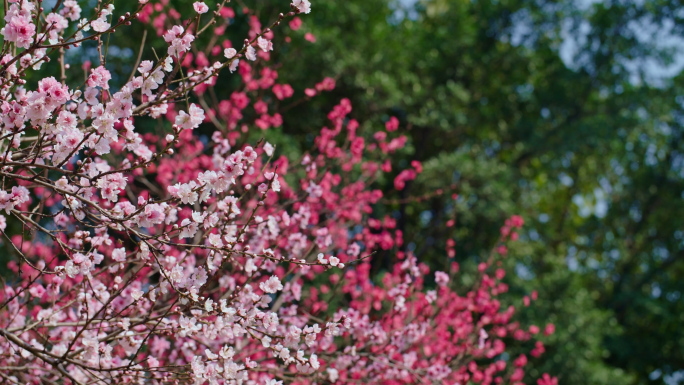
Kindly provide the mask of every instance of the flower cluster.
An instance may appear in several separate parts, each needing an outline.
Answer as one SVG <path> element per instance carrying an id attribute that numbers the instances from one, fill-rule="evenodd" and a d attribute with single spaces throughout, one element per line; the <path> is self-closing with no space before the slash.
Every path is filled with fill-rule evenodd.
<path id="1" fill-rule="evenodd" d="M 431 272 L 413 256 L 397 251 L 404 241 L 392 218 L 373 219 L 373 209 L 383 196 L 373 182 L 392 170 L 383 156 L 404 146 L 406 138 L 396 134 L 398 120 L 377 133 L 361 133 L 350 102 L 344 98 L 328 115 L 331 124 L 316 135 L 314 149 L 293 160 L 267 141 L 247 142 L 249 129 L 267 130 L 283 123 L 276 102 L 296 96 L 292 86 L 277 82 L 278 73 L 266 65 L 274 48 L 274 28 L 286 19 L 311 12 L 309 0 L 297 0 L 266 29 L 251 15 L 249 35 L 239 51 L 219 38 L 236 13 L 221 2 L 213 13 L 204 2 L 194 2 L 192 16 L 186 20 L 166 2 L 151 4 L 141 0 L 136 11 L 115 17 L 113 6 L 100 3 L 94 10 L 73 0 L 60 1 L 51 13 L 25 0 L 11 2 L 1 32 L 6 42 L 0 69 L 0 175 L 4 179 L 0 195 L 2 245 L 14 256 L 6 268 L 16 276 L 0 290 L 0 376 L 10 383 L 130 383 L 175 384 L 390 383 L 445 382 L 520 383 L 527 356 L 521 356 L 512 364 L 502 359 L 507 339 L 529 340 L 540 328 L 525 330 L 512 320 L 513 308 L 504 308 L 496 297 L 507 290 L 500 269 L 493 273 L 495 253 L 479 267 L 479 284 L 464 296 L 452 290 L 457 264 L 448 272 Z M 165 55 L 136 62 L 130 77 L 116 77 L 107 68 L 103 36 L 138 19 L 155 27 L 168 46 Z M 67 77 L 63 51 L 90 45 L 100 53 L 100 64 L 73 80 Z M 379 286 L 371 275 L 371 258 L 378 249 L 398 256 Z M 218 98 L 205 97 L 220 77 L 236 71 L 244 86 Z M 52 57 L 63 78 L 41 77 L 34 86 L 22 79 Z M 335 80 L 326 78 L 301 95 L 302 101 L 335 88 Z M 502 229 L 502 243 L 512 241 L 523 220 L 513 216 Z M 419 174 L 423 167 L 417 162 L 394 179 L 398 189 Z M 203 36 L 214 30 L 211 46 L 193 50 Z M 141 122 L 160 122 L 153 132 L 141 130 Z M 193 132 L 202 126 L 212 130 L 209 140 Z M 539 341 L 531 355 L 544 353 Z M 539 383 L 556 381 L 547 375 Z M 81 20 L 84 9 L 93 13 Z"/>
<path id="2" fill-rule="evenodd" d="M 6 41 L 15 43 L 18 48 L 29 48 L 33 42 L 36 31 L 36 27 L 32 19 L 32 15 L 35 10 L 34 4 L 28 0 L 24 0 L 21 2 L 15 2 L 11 5 L 4 18 L 5 24 L 0 31 Z M 58 17 L 60 15 L 50 14 Z"/>

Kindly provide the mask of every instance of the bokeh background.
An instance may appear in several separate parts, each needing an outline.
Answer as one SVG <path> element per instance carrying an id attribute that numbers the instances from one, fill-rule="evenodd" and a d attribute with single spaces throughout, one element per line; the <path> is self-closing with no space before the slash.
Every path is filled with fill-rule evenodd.
<path id="1" fill-rule="evenodd" d="M 294 32 L 286 24 L 276 29 L 270 66 L 279 69 L 279 83 L 292 84 L 298 101 L 305 89 L 329 76 L 336 80 L 337 88 L 307 101 L 281 105 L 284 125 L 264 131 L 250 130 L 251 141 L 264 137 L 288 154 L 297 155 L 313 146 L 314 133 L 327 124 L 327 112 L 343 98 L 350 98 L 354 109 L 351 116 L 361 122 L 360 132 L 372 132 L 393 116 L 399 118 L 401 131 L 410 138 L 405 149 L 392 155 L 393 177 L 418 159 L 425 170 L 401 190 L 394 189 L 392 178 L 378 181 L 386 195 L 374 215 L 394 217 L 406 240 L 402 248 L 380 251 L 372 264 L 378 277 L 398 251 L 413 251 L 421 261 L 440 269 L 455 259 L 462 267 L 461 284 L 465 291 L 472 282 L 470 272 L 496 243 L 502 223 L 514 213 L 527 220 L 519 241 L 507 253 L 509 301 L 520 308 L 519 319 L 527 324 L 555 324 L 557 333 L 545 340 L 546 353 L 535 360 L 528 380 L 547 372 L 557 376 L 561 384 L 684 384 L 684 110 L 683 79 L 684 57 L 684 7 L 679 0 L 312 0 L 312 14 L 302 16 L 303 26 Z M 146 28 L 150 47 L 166 49 L 153 27 L 137 23 L 109 43 L 108 67 L 123 80 L 128 78 Z M 236 15 L 226 32 L 237 47 L 248 32 L 249 17 L 256 16 L 264 25 L 287 6 L 287 0 L 232 0 Z M 97 50 L 87 46 L 67 54 L 75 76 L 83 76 L 79 62 L 90 59 L 97 64 Z M 218 89 L 230 92 L 241 88 L 240 77 L 221 76 Z M 190 0 L 172 0 L 166 5 L 188 15 L 192 8 Z M 114 1 L 118 12 L 134 8 L 137 1 Z M 526 308 L 521 299 L 537 290 L 539 299 Z M 447 242 L 453 242 L 455 256 L 449 259 Z M 143 58 L 154 58 L 148 47 Z M 212 132 L 196 131 L 208 138 Z"/>

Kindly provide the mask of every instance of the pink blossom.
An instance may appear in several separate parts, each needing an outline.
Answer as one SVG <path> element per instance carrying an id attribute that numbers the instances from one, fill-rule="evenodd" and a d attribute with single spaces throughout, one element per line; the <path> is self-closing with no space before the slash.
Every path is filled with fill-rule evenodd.
<path id="1" fill-rule="evenodd" d="M 231 73 L 235 71 L 238 67 L 240 60 L 238 59 L 234 59 L 231 63 L 229 67 L 229 69 Z"/>
<path id="2" fill-rule="evenodd" d="M 272 51 L 273 49 L 273 43 L 269 40 L 259 36 L 257 40 L 257 45 L 265 52 Z"/>
<path id="3" fill-rule="evenodd" d="M 275 293 L 282 290 L 283 286 L 280 280 L 276 276 L 272 276 L 266 281 L 259 284 L 260 289 L 267 293 Z"/>
<path id="4" fill-rule="evenodd" d="M 294 93 L 294 92 L 291 86 L 287 84 L 282 85 L 278 84 L 277 84 L 273 86 L 272 90 L 276 97 L 280 100 L 291 97 Z"/>
<path id="5" fill-rule="evenodd" d="M 435 272 L 435 281 L 439 287 L 445 287 L 448 283 L 449 282 L 449 278 L 448 274 L 445 273 L 440 271 L 436 271 L 438 272 Z"/>
<path id="6" fill-rule="evenodd" d="M 298 17 L 294 17 L 290 22 L 289 25 L 291 29 L 296 31 L 296 30 L 300 29 L 302 24 L 302 20 Z"/>
<path id="7" fill-rule="evenodd" d="M 204 2 L 201 2 L 197 1 L 199 2 L 194 2 L 193 5 L 194 10 L 199 14 L 203 14 L 207 12 L 208 12 L 209 8 Z"/>
<path id="8" fill-rule="evenodd" d="M 63 7 L 59 14 L 65 17 L 72 21 L 76 21 L 80 18 L 81 12 L 81 8 L 78 4 L 76 0 L 65 0 L 63 3 Z"/>
<path id="9" fill-rule="evenodd" d="M 203 122 L 205 117 L 204 112 L 202 109 L 193 103 L 190 105 L 189 114 L 184 111 L 180 111 L 178 115 L 175 120 L 175 125 L 182 129 L 192 129 L 196 128 Z"/>
<path id="10" fill-rule="evenodd" d="M 89 87 L 94 87 L 98 86 L 104 89 L 109 89 L 109 85 L 108 83 L 111 78 L 110 72 L 102 66 L 100 66 L 90 71 L 91 73 L 88 79 L 87 83 Z"/>
<path id="11" fill-rule="evenodd" d="M 164 34 L 164 38 L 167 43 L 169 43 L 169 47 L 167 51 L 170 56 L 178 58 L 184 53 L 188 51 L 192 42 L 193 42 L 195 38 L 190 32 L 186 33 L 183 27 L 176 25 L 169 30 Z"/>
<path id="12" fill-rule="evenodd" d="M 6 41 L 12 42 L 16 43 L 19 48 L 29 48 L 33 41 L 33 37 L 36 32 L 36 28 L 32 21 L 31 12 L 36 7 L 30 2 L 25 0 L 21 3 L 16 2 L 10 5 L 9 9 L 4 19 L 6 23 L 4 27 L 0 31 Z M 19 8 L 19 4 L 21 4 L 21 8 Z"/>
<path id="13" fill-rule="evenodd" d="M 108 23 L 104 17 L 102 17 L 95 20 L 91 23 L 91 25 L 94 31 L 99 32 L 104 32 L 108 30 L 110 28 L 111 24 Z"/>
<path id="14" fill-rule="evenodd" d="M 545 336 L 548 336 L 554 333 L 555 331 L 555 325 L 552 323 L 548 323 L 545 328 L 544 333 Z"/>
<path id="15" fill-rule="evenodd" d="M 254 47 L 250 45 L 250 46 L 247 47 L 245 52 L 245 56 L 248 60 L 255 61 L 257 58 L 256 51 Z"/>
<path id="16" fill-rule="evenodd" d="M 310 13 L 311 9 L 311 5 L 309 1 L 310 0 L 293 0 L 292 4 L 296 7 L 299 12 L 307 14 Z"/>
<path id="17" fill-rule="evenodd" d="M 224 51 L 224 56 L 229 59 L 232 59 L 237 53 L 237 51 L 233 48 L 226 48 Z"/>
<path id="18" fill-rule="evenodd" d="M 387 131 L 390 132 L 395 131 L 398 129 L 399 125 L 399 120 L 395 117 L 393 115 L 385 125 Z"/>
<path id="19" fill-rule="evenodd" d="M 538 379 L 537 382 L 538 385 L 558 385 L 558 381 L 556 377 L 551 377 L 548 373 L 544 373 L 542 377 L 543 378 Z"/>

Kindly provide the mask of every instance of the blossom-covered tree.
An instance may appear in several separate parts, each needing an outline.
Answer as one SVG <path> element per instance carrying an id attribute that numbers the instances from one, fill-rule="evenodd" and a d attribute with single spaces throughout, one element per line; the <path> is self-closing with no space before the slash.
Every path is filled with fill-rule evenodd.
<path id="1" fill-rule="evenodd" d="M 275 101 L 294 97 L 293 87 L 277 83 L 277 70 L 249 62 L 269 62 L 275 27 L 287 20 L 294 30 L 301 24 L 300 15 L 311 12 L 309 0 L 296 0 L 265 29 L 253 15 L 248 36 L 238 48 L 222 37 L 234 13 L 225 0 L 213 6 L 198 1 L 185 19 L 167 3 L 141 4 L 117 18 L 112 2 L 100 1 L 88 16 L 75 0 L 59 1 L 49 8 L 34 0 L 8 1 L 2 31 L 4 41 L 0 71 L 2 105 L 0 219 L 3 243 L 12 257 L 0 297 L 0 376 L 9 383 L 105 384 L 134 383 L 254 384 L 373 383 L 402 384 L 427 383 L 522 383 L 527 356 L 511 359 L 505 352 L 507 340 L 528 340 L 541 331 L 534 325 L 525 329 L 513 320 L 514 307 L 503 307 L 496 296 L 508 290 L 497 262 L 506 254 L 505 242 L 514 241 L 524 220 L 514 215 L 502 226 L 500 243 L 480 266 L 478 283 L 464 292 L 456 282 L 458 265 L 453 263 L 449 272 L 431 272 L 412 255 L 399 252 L 391 270 L 381 278 L 372 276 L 369 262 L 375 249 L 389 250 L 403 242 L 392 218 L 372 218 L 373 208 L 384 194 L 373 187 L 375 179 L 392 169 L 385 156 L 405 145 L 396 118 L 376 133 L 359 133 L 350 102 L 344 98 L 328 115 L 330 125 L 318 131 L 313 148 L 298 159 L 289 159 L 265 139 L 247 144 L 246 132 L 282 125 Z M 152 23 L 168 48 L 144 59 L 142 46 L 132 75 L 116 85 L 106 63 L 110 35 L 134 22 Z M 86 44 L 96 47 L 100 61 L 95 68 L 84 62 L 82 79 L 68 78 L 65 52 Z M 219 76 L 239 76 L 244 85 L 222 100 L 214 87 Z M 334 79 L 325 79 L 305 91 L 303 100 L 335 88 Z M 394 180 L 398 189 L 422 171 L 416 161 Z M 209 141 L 192 132 L 205 124 L 213 130 Z M 61 79 L 40 74 L 53 64 L 60 70 Z M 153 132 L 135 127 L 154 120 L 160 123 Z M 258 116 L 251 121 L 242 114 L 250 106 Z M 538 384 L 551 385 L 557 381 L 546 374 Z M 538 341 L 532 355 L 544 353 L 543 344 Z"/>

